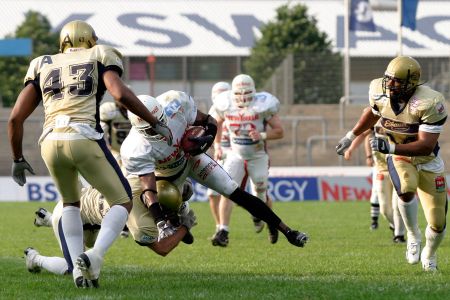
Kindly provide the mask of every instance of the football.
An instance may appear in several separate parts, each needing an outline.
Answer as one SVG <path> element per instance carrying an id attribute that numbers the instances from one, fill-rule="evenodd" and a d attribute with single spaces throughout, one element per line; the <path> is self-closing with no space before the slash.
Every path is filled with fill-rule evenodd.
<path id="1" fill-rule="evenodd" d="M 196 143 L 189 140 L 189 137 L 199 137 L 205 134 L 205 129 L 201 126 L 192 126 L 188 128 L 187 128 L 182 138 L 181 143 L 181 147 L 185 153 L 189 153 L 194 150 L 198 148 L 198 146 Z"/>

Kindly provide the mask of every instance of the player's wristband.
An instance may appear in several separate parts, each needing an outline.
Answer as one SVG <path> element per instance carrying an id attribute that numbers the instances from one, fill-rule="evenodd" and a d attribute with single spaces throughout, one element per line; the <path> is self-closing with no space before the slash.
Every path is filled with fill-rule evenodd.
<path id="1" fill-rule="evenodd" d="M 395 154 L 395 150 L 396 146 L 394 143 L 389 143 L 389 153 L 391 154 Z"/>
<path id="2" fill-rule="evenodd" d="M 354 131 L 348 131 L 346 135 L 345 136 L 352 141 L 357 137 L 353 132 Z"/>
<path id="3" fill-rule="evenodd" d="M 266 140 L 267 138 L 267 133 L 265 132 L 260 132 L 261 141 L 262 140 Z"/>

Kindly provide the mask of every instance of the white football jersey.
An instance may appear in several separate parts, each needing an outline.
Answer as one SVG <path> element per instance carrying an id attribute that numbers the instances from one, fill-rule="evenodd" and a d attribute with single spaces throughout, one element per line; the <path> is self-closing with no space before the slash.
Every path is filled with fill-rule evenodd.
<path id="1" fill-rule="evenodd" d="M 225 124 L 223 124 L 222 129 L 221 141 L 220 142 L 222 148 L 225 148 L 224 151 L 229 148 L 231 147 L 230 142 L 230 137 L 229 132 Z M 218 115 L 216 108 L 213 103 L 209 111 L 209 115 L 217 119 Z"/>
<path id="2" fill-rule="evenodd" d="M 214 106 L 219 117 L 223 119 L 230 136 L 230 142 L 232 151 L 238 154 L 244 159 L 252 159 L 266 154 L 265 141 L 261 140 L 257 141 L 253 141 L 249 136 L 249 132 L 254 130 L 264 133 L 267 121 L 271 119 L 273 115 L 278 113 L 280 104 L 278 99 L 269 93 L 265 92 L 256 93 L 253 101 L 246 107 L 237 107 L 233 100 L 233 94 L 230 90 L 217 96 L 214 100 Z"/>
<path id="3" fill-rule="evenodd" d="M 171 129 L 173 137 L 173 145 L 169 146 L 164 139 L 158 140 L 155 139 L 151 140 L 146 138 L 133 127 L 121 146 L 121 156 L 123 165 L 131 176 L 142 175 L 155 172 L 155 176 L 160 176 L 167 177 L 175 175 L 183 169 L 187 161 L 186 156 L 180 145 L 181 140 L 187 127 L 193 124 L 197 115 L 197 108 L 192 98 L 186 93 L 172 90 L 161 95 L 156 98 L 164 108 L 165 115 L 167 116 L 167 126 Z"/>

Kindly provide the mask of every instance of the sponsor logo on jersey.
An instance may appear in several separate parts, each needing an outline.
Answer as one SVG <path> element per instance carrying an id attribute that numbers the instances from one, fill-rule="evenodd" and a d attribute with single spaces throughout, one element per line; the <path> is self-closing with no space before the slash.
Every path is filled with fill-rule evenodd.
<path id="1" fill-rule="evenodd" d="M 200 175 L 198 176 L 204 180 L 206 179 L 206 178 L 217 165 L 217 163 L 213 161 L 211 161 L 201 170 L 200 171 L 198 175 Z"/>
<path id="2" fill-rule="evenodd" d="M 446 187 L 445 180 L 444 176 L 437 176 L 435 179 L 435 183 L 436 191 L 439 192 L 446 192 L 445 185 Z"/>
<path id="3" fill-rule="evenodd" d="M 225 119 L 231 121 L 251 121 L 258 120 L 259 118 L 259 114 L 246 115 L 237 113 L 239 114 L 237 115 L 227 114 L 225 115 Z"/>
<path id="4" fill-rule="evenodd" d="M 410 124 L 392 120 L 384 118 L 382 118 L 381 123 L 382 126 L 387 130 L 395 132 L 406 133 L 412 134 L 417 133 L 419 128 L 419 124 Z"/>
<path id="5" fill-rule="evenodd" d="M 442 103 L 438 103 L 436 106 L 436 109 L 439 114 L 441 114 L 445 112 L 445 108 L 443 104 Z"/>

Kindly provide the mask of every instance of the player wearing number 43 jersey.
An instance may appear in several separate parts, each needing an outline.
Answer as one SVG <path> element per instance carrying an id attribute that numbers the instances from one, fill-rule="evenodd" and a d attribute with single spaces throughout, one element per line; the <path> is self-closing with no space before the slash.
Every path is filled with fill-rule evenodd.
<path id="1" fill-rule="evenodd" d="M 63 251 L 76 286 L 81 287 L 98 286 L 98 280 L 104 256 L 124 226 L 132 206 L 131 197 L 131 189 L 103 139 L 103 133 L 99 121 L 99 104 L 107 89 L 115 100 L 154 126 L 155 130 L 166 137 L 166 142 L 171 143 L 171 131 L 148 111 L 130 89 L 126 87 L 120 78 L 123 71 L 122 56 L 116 49 L 107 46 L 97 45 L 97 35 L 90 25 L 82 21 L 73 21 L 64 25 L 60 33 L 60 53 L 53 55 L 43 55 L 32 60 L 24 80 L 25 86 L 18 97 L 8 123 L 8 132 L 13 154 L 12 177 L 20 185 L 26 184 L 25 169 L 33 173 L 31 167 L 22 155 L 23 124 L 42 100 L 44 106 L 45 118 L 43 132 L 39 140 L 42 157 L 62 197 L 63 205 L 61 228 Z M 111 208 L 102 220 L 101 228 L 93 248 L 83 253 L 83 231 L 80 213 L 80 189 L 77 175 L 80 174 L 105 197 Z"/>
<path id="2" fill-rule="evenodd" d="M 138 96 L 146 107 L 150 111 L 159 119 L 167 123 L 168 127 L 172 130 L 175 143 L 171 146 L 166 144 L 160 135 L 153 131 L 152 126 L 138 118 L 133 114 L 128 114 L 133 128 L 123 143 L 121 149 L 121 157 L 130 182 L 140 182 L 142 189 L 142 202 L 147 206 L 149 211 L 153 214 L 155 204 L 153 200 L 157 195 L 155 188 L 157 180 L 165 180 L 173 183 L 180 188 L 188 176 L 206 187 L 211 188 L 230 199 L 283 233 L 291 244 L 302 248 L 308 239 L 305 234 L 291 229 L 267 206 L 262 201 L 241 189 L 220 166 L 216 161 L 204 153 L 212 143 L 217 131 L 217 124 L 214 118 L 198 110 L 192 98 L 183 92 L 175 91 L 169 91 L 155 98 L 145 95 Z M 189 153 L 185 153 L 180 144 L 187 127 L 192 125 L 205 127 L 205 132 L 203 136 L 192 138 L 198 147 L 193 149 Z M 164 231 L 166 219 L 154 215 L 158 228 Z"/>
<path id="3" fill-rule="evenodd" d="M 411 57 L 399 56 L 392 60 L 387 67 L 383 78 L 376 79 L 371 82 L 369 90 L 369 97 L 371 109 L 364 111 L 356 125 L 339 143 L 336 148 L 338 154 L 342 154 L 351 143 L 354 138 L 375 124 L 378 120 L 388 138 L 376 137 L 371 140 L 371 148 L 376 151 L 387 154 L 388 169 L 392 182 L 399 197 L 398 206 L 407 230 L 407 245 L 406 258 L 409 264 L 417 264 L 421 259 L 423 270 L 428 271 L 437 271 L 437 256 L 436 251 L 444 238 L 446 227 L 447 202 L 446 183 L 444 172 L 444 163 L 439 154 L 439 146 L 438 139 L 447 118 L 447 112 L 444 98 L 442 94 L 428 87 L 419 84 L 421 68 L 418 62 Z M 418 204 L 415 196 L 416 190 L 423 208 L 425 217 L 428 224 L 425 233 L 426 242 L 422 250 L 421 232 L 418 226 L 417 216 Z"/>

